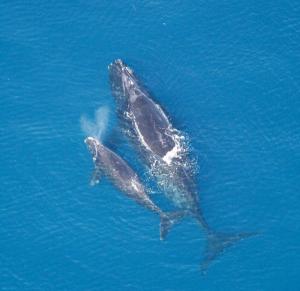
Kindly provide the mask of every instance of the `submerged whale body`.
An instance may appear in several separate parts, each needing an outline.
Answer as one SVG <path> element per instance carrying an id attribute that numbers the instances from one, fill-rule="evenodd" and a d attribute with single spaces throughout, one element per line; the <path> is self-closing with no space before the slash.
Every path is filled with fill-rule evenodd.
<path id="1" fill-rule="evenodd" d="M 184 144 L 184 138 L 177 129 L 173 127 L 169 119 L 160 106 L 154 102 L 151 96 L 130 68 L 121 60 L 117 60 L 109 66 L 110 81 L 112 93 L 116 100 L 118 112 L 120 117 L 128 127 L 151 172 L 156 179 L 166 195 L 173 203 L 176 206 L 183 209 L 200 223 L 207 235 L 208 241 L 201 270 L 205 270 L 211 261 L 227 247 L 237 241 L 255 234 L 253 233 L 227 234 L 217 233 L 210 228 L 203 215 L 199 205 L 199 200 L 193 170 L 190 165 L 189 154 L 187 148 Z"/>
<path id="2" fill-rule="evenodd" d="M 134 171 L 127 163 L 126 161 L 101 143 L 96 137 L 88 137 L 84 140 L 90 152 L 91 152 L 95 166 L 91 181 L 91 185 L 97 184 L 103 174 L 110 179 L 116 187 L 130 198 L 134 200 L 139 204 L 151 211 L 157 213 L 160 217 L 161 221 L 160 226 L 160 238 L 164 239 L 172 225 L 176 223 L 176 221 L 185 214 L 182 212 L 178 212 L 168 213 L 164 212 L 151 200 L 146 191 L 138 176 Z"/>

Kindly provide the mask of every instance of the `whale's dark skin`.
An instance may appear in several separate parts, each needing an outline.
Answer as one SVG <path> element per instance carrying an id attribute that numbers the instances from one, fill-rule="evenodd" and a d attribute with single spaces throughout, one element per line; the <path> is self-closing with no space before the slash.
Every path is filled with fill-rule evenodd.
<path id="1" fill-rule="evenodd" d="M 110 79 L 113 95 L 117 98 L 119 110 L 128 112 L 134 120 L 132 120 L 132 126 L 137 131 L 139 131 L 145 142 L 143 146 L 147 148 L 151 153 L 163 158 L 167 152 L 169 152 L 175 145 L 174 141 L 169 130 L 170 122 L 159 106 L 151 99 L 146 91 L 135 76 L 130 68 L 125 65 L 121 60 L 117 60 L 109 66 Z"/>
<path id="2" fill-rule="evenodd" d="M 166 115 L 158 104 L 154 102 L 148 93 L 135 76 L 130 68 L 124 64 L 121 60 L 117 60 L 109 66 L 111 85 L 113 94 L 117 99 L 117 104 L 121 116 L 127 119 L 136 138 L 137 144 L 147 157 L 145 161 L 154 160 L 161 164 L 163 173 L 167 174 L 172 173 L 172 178 L 165 182 L 169 183 L 172 189 L 176 188 L 176 191 L 168 191 L 167 196 L 177 206 L 190 212 L 201 224 L 205 230 L 209 230 L 209 226 L 205 220 L 200 209 L 194 178 L 189 170 L 184 167 L 188 162 L 187 157 L 182 154 L 173 158 L 172 160 L 168 160 L 168 153 L 172 153 L 172 150 L 176 149 L 176 134 L 178 133 L 172 126 Z"/>
<path id="3" fill-rule="evenodd" d="M 173 127 L 168 118 L 159 105 L 155 103 L 148 92 L 138 79 L 131 69 L 121 60 L 117 60 L 108 66 L 112 93 L 116 100 L 119 115 L 124 122 L 130 129 L 136 143 L 158 182 L 162 179 L 165 192 L 168 198 L 179 208 L 184 209 L 200 223 L 207 235 L 208 239 L 208 243 L 203 262 L 202 269 L 206 269 L 209 263 L 220 253 L 227 247 L 239 240 L 252 235 L 256 233 L 224 234 L 213 231 L 205 220 L 199 205 L 199 201 L 195 179 L 193 172 L 186 166 L 189 162 L 188 155 L 183 149 L 177 130 Z"/>
<path id="4" fill-rule="evenodd" d="M 116 187 L 130 198 L 135 200 L 139 204 L 151 211 L 157 213 L 161 219 L 161 231 L 160 236 L 162 240 L 165 237 L 170 227 L 175 223 L 177 219 L 181 218 L 184 214 L 183 212 L 165 213 L 151 200 L 146 191 L 138 176 L 132 168 L 128 165 L 126 161 L 108 148 L 99 142 L 99 140 L 93 137 L 88 137 L 84 140 L 88 148 L 92 155 L 95 166 L 95 171 L 93 175 L 91 183 L 92 185 L 97 184 L 102 174 L 108 177 Z"/>

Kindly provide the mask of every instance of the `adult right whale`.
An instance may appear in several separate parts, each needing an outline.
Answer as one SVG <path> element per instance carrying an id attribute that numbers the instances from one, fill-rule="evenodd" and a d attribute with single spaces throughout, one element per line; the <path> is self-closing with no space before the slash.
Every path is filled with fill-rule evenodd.
<path id="1" fill-rule="evenodd" d="M 109 71 L 112 94 L 115 97 L 120 118 L 124 121 L 136 145 L 140 150 L 151 172 L 156 179 L 166 195 L 173 203 L 176 206 L 184 210 L 198 221 L 203 228 L 207 236 L 207 244 L 201 268 L 204 272 L 209 264 L 227 247 L 242 239 L 257 234 L 252 232 L 231 234 L 216 232 L 209 226 L 204 217 L 200 207 L 194 170 L 190 163 L 188 147 L 185 144 L 184 137 L 178 130 L 174 128 L 167 116 L 159 105 L 155 103 L 148 92 L 138 79 L 134 73 L 122 60 L 118 59 L 109 65 Z"/>

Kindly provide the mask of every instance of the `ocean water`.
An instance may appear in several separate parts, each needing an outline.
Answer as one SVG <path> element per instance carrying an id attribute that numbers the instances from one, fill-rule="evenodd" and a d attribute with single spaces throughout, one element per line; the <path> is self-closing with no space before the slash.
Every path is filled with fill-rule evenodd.
<path id="1" fill-rule="evenodd" d="M 260 290 L 299 290 L 300 286 L 300 153 L 300 5 L 298 1 L 106 1 L 4 1 L 0 3 L 0 221 L 0 290 Z M 230 248 L 211 265 L 206 275 L 200 274 L 200 265 L 206 241 L 203 233 L 193 220 L 187 219 L 175 227 L 164 243 L 159 240 L 158 217 L 129 200 L 105 179 L 95 187 L 88 186 L 93 167 L 91 157 L 83 142 L 85 136 L 80 126 L 81 116 L 92 117 L 99 107 L 106 107 L 110 116 L 104 125 L 103 142 L 108 143 L 135 168 L 146 184 L 149 178 L 135 152 L 126 139 L 118 135 L 115 105 L 109 89 L 107 65 L 117 58 L 122 58 L 134 69 L 170 117 L 174 125 L 189 136 L 193 155 L 198 162 L 199 172 L 197 176 L 202 209 L 210 225 L 219 231 L 260 231 L 260 235 L 243 241 Z M 162 194 L 156 191 L 152 198 L 159 201 Z M 169 207 L 162 201 L 162 208 Z"/>

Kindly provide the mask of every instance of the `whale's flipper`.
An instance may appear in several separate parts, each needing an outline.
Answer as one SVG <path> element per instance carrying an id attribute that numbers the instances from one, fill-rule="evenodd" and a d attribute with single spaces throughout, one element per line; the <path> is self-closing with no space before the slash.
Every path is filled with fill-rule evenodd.
<path id="1" fill-rule="evenodd" d="M 232 234 L 209 232 L 207 236 L 207 244 L 206 249 L 204 254 L 204 258 L 201 265 L 201 269 L 202 273 L 205 273 L 209 265 L 218 255 L 222 254 L 225 249 L 233 245 L 237 242 L 246 238 L 253 236 L 258 235 L 258 232 L 248 232 Z"/>
<path id="2" fill-rule="evenodd" d="M 160 226 L 160 239 L 163 240 L 165 239 L 169 231 L 173 225 L 174 225 L 182 218 L 186 215 L 186 212 L 184 211 L 177 211 L 175 212 L 165 213 L 165 212 L 161 214 L 160 219 L 161 219 Z"/>
<path id="3" fill-rule="evenodd" d="M 92 174 L 90 181 L 90 186 L 94 186 L 99 183 L 99 182 L 101 178 L 102 172 L 100 168 L 101 167 L 97 167 L 96 165 L 95 169 Z"/>

